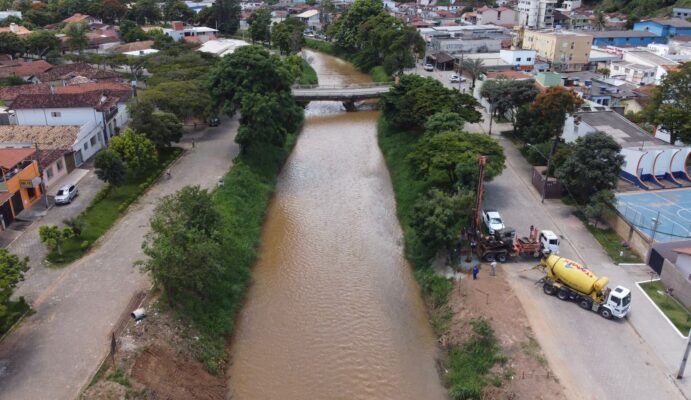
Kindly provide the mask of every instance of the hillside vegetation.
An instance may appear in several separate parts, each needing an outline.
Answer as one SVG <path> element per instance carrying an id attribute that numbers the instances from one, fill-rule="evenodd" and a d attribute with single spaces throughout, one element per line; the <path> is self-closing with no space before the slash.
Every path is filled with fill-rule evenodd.
<path id="1" fill-rule="evenodd" d="M 594 3 L 598 9 L 607 12 L 619 12 L 627 14 L 631 17 L 635 17 L 640 18 L 650 16 L 668 16 L 672 8 L 677 7 L 691 7 L 691 0 L 602 0 L 604 1 Z"/>

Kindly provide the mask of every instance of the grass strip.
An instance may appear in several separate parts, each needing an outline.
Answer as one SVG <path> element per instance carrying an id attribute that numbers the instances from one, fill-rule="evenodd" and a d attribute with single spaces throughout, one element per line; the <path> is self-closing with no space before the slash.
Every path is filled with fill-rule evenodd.
<path id="1" fill-rule="evenodd" d="M 78 216 L 85 221 L 85 226 L 80 235 L 66 240 L 62 246 L 62 256 L 55 251 L 51 251 L 46 258 L 54 265 L 64 265 L 80 258 L 88 252 L 91 247 L 119 218 L 132 203 L 151 186 L 162 173 L 183 151 L 179 148 L 170 148 L 160 152 L 157 165 L 147 176 L 139 178 L 130 177 L 121 185 L 116 187 L 106 184 L 102 190 L 98 192 L 88 207 Z"/>
<path id="2" fill-rule="evenodd" d="M 643 261 L 639 256 L 629 249 L 622 246 L 622 240 L 615 231 L 608 227 L 602 228 L 591 225 L 581 210 L 573 212 L 581 220 L 593 237 L 597 240 L 608 255 L 615 263 L 642 263 Z M 623 251 L 623 255 L 619 254 Z"/>
<path id="3" fill-rule="evenodd" d="M 301 85 L 314 85 L 318 83 L 318 77 L 316 72 L 309 64 L 305 59 L 301 59 L 302 67 L 302 73 L 298 83 Z"/>
<path id="4" fill-rule="evenodd" d="M 667 293 L 666 289 L 660 280 L 655 281 L 638 283 L 639 285 L 665 315 L 683 335 L 688 335 L 691 329 L 691 315 L 688 309 L 677 300 Z"/>
<path id="5" fill-rule="evenodd" d="M 407 155 L 412 152 L 419 136 L 408 132 L 397 132 L 392 129 L 384 118 L 380 117 L 378 125 L 378 137 L 379 145 L 387 164 L 395 193 L 398 217 L 404 232 L 405 253 L 415 270 L 414 274 L 424 295 L 430 310 L 430 322 L 436 334 L 442 336 L 448 333 L 453 313 L 447 303 L 454 285 L 448 280 L 434 273 L 429 262 L 434 255 L 421 243 L 417 234 L 411 224 L 413 206 L 417 199 L 431 188 L 429 183 L 416 179 L 410 164 L 406 160 Z M 485 320 L 472 320 L 474 337 L 462 345 L 447 348 L 447 374 L 444 380 L 449 389 L 450 397 L 455 400 L 481 398 L 482 389 L 489 384 L 500 385 L 503 378 L 489 374 L 490 369 L 497 363 L 502 363 L 506 360 L 500 356 L 501 351 L 490 325 Z"/>

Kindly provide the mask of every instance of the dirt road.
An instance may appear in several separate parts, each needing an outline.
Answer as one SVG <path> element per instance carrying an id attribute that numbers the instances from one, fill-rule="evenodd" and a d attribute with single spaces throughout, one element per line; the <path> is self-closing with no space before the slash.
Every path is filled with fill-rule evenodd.
<path id="1" fill-rule="evenodd" d="M 133 266 L 134 262 L 142 258 L 141 245 L 143 237 L 148 229 L 148 222 L 157 201 L 163 196 L 173 193 L 185 185 L 198 185 L 209 188 L 228 170 L 239 148 L 234 142 L 238 122 L 225 119 L 220 127 L 207 129 L 203 134 L 193 134 L 196 138 L 196 147 L 183 143 L 187 153 L 171 168 L 172 180 L 163 179 L 153 186 L 101 240 L 100 244 L 85 257 L 59 271 L 36 296 L 32 305 L 36 312 L 0 344 L 0 399 L 22 400 L 49 399 L 74 399 L 108 350 L 110 333 L 134 295 L 150 286 L 149 279 Z"/>

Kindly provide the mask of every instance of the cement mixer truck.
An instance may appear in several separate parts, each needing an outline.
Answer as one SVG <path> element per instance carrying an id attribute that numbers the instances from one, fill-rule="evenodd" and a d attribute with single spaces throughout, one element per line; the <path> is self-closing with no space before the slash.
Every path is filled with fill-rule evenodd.
<path id="1" fill-rule="evenodd" d="M 544 293 L 548 295 L 556 295 L 560 300 L 577 302 L 582 308 L 591 310 L 598 313 L 603 317 L 607 319 L 626 317 L 630 311 L 631 293 L 629 289 L 619 286 L 613 289 L 607 287 L 609 281 L 607 277 L 599 278 L 585 267 L 573 261 L 554 254 L 547 254 L 542 259 L 539 266 L 544 268 L 546 275 L 542 280 Z"/>

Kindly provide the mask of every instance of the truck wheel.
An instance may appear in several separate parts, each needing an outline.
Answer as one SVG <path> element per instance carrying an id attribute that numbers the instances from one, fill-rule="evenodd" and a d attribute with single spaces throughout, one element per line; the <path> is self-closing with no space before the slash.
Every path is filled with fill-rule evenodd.
<path id="1" fill-rule="evenodd" d="M 569 294 L 568 290 L 564 288 L 562 288 L 557 292 L 557 296 L 560 300 L 564 300 L 564 301 L 568 300 Z"/>
<path id="2" fill-rule="evenodd" d="M 553 295 L 554 295 L 555 289 L 553 285 L 550 283 L 548 282 L 543 285 L 543 290 L 545 294 L 550 296 Z"/>
<path id="3" fill-rule="evenodd" d="M 599 311 L 600 315 L 604 318 L 610 320 L 608 319 L 612 319 L 612 315 L 611 311 L 607 308 L 603 307 L 601 307 Z"/>
<path id="4" fill-rule="evenodd" d="M 495 261 L 495 255 L 491 253 L 485 255 L 485 259 L 487 262 L 491 262 Z"/>
<path id="5" fill-rule="evenodd" d="M 580 307 L 587 310 L 590 310 L 592 306 L 591 305 L 590 301 L 586 299 L 582 299 L 579 303 Z"/>
<path id="6" fill-rule="evenodd" d="M 498 254 L 497 259 L 498 261 L 502 263 L 506 262 L 507 259 L 507 255 L 504 253 L 500 253 L 502 254 Z"/>

